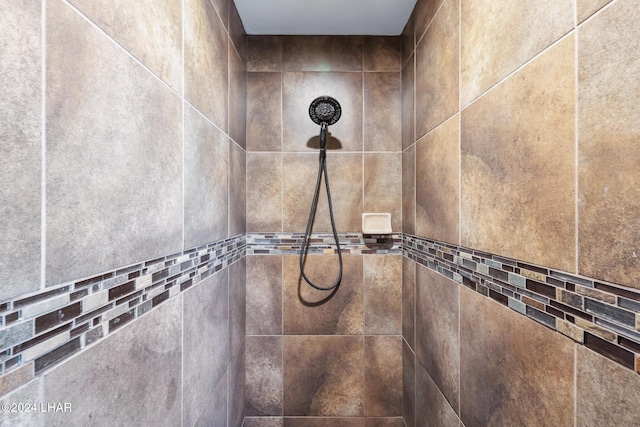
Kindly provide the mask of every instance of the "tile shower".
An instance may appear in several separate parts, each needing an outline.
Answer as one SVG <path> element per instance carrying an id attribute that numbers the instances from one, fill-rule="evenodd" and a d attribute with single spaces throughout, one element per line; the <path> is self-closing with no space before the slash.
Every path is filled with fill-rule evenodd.
<path id="1" fill-rule="evenodd" d="M 487 0 L 419 0 L 402 37 L 318 36 L 246 36 L 231 0 L 189 0 L 122 2 L 59 0 L 11 2 L 2 0 L 3 55 L 0 105 L 3 153 L 0 170 L 3 240 L 0 245 L 0 402 L 71 402 L 72 413 L 2 413 L 0 425 L 93 425 L 335 426 L 634 425 L 640 417 L 640 308 L 637 186 L 640 59 L 638 1 L 626 0 L 492 2 Z M 307 116 L 308 102 L 322 93 L 334 96 L 343 106 L 343 118 L 331 128 L 328 164 L 338 230 L 344 246 L 345 279 L 338 293 L 325 304 L 314 304 L 324 297 L 299 282 L 297 257 L 317 167 L 317 151 L 309 146 L 319 130 Z M 331 281 L 336 272 L 326 201 L 321 194 L 308 270 L 314 280 Z M 361 212 L 392 212 L 394 234 L 383 245 L 359 234 Z"/>

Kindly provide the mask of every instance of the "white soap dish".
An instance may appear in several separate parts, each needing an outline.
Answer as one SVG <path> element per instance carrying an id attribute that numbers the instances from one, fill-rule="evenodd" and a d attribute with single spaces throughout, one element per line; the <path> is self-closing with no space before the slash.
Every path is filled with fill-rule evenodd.
<path id="1" fill-rule="evenodd" d="M 391 213 L 362 213 L 362 226 L 363 234 L 392 234 L 391 219 Z"/>

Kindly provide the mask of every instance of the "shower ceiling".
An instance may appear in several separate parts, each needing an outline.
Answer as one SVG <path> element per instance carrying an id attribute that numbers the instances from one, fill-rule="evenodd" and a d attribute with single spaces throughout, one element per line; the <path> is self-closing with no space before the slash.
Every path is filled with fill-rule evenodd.
<path id="1" fill-rule="evenodd" d="M 248 35 L 293 35 L 400 35 L 415 5 L 416 0 L 254 0 L 234 0 Z"/>

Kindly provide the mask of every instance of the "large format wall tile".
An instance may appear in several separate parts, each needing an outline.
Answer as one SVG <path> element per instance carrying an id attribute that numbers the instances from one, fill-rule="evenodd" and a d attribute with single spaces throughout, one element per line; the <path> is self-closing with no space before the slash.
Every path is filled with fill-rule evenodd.
<path id="1" fill-rule="evenodd" d="M 283 417 L 246 417 L 244 427 L 283 427 L 284 423 Z"/>
<path id="2" fill-rule="evenodd" d="M 278 153 L 256 153 L 248 152 L 247 157 L 247 198 L 246 202 L 247 208 L 247 231 L 277 232 L 282 230 L 282 169 L 283 165 L 282 154 Z"/>
<path id="3" fill-rule="evenodd" d="M 36 0 L 21 1 L 1 0 L 0 5 L 3 12 L 0 16 L 0 43 L 2 50 L 0 57 L 0 112 L 0 204 L 0 235 L 0 293 L 3 300 L 38 289 L 40 284 L 40 262 L 42 153 L 41 116 L 42 105 L 41 92 L 42 70 L 41 47 L 41 2 Z"/>
<path id="4" fill-rule="evenodd" d="M 361 151 L 363 146 L 363 93 L 362 74 L 358 73 L 316 72 L 291 72 L 283 74 L 283 119 L 284 129 L 283 150 L 288 152 L 303 151 L 316 151 L 319 147 L 319 135 L 320 127 L 311 120 L 308 113 L 311 102 L 317 97 L 326 95 L 331 96 L 340 103 L 342 111 L 339 121 L 330 127 L 327 144 L 327 150 Z"/>
<path id="5" fill-rule="evenodd" d="M 179 251 L 182 247 L 182 106 L 179 98 L 168 88 L 61 1 L 47 2 L 47 283 L 52 284 L 105 271 L 139 260 L 148 259 Z"/>
<path id="6" fill-rule="evenodd" d="M 364 257 L 364 292 L 365 298 L 364 333 L 369 335 L 378 334 L 401 335 L 402 331 L 402 255 L 387 255 L 377 254 Z"/>
<path id="7" fill-rule="evenodd" d="M 238 53 L 233 49 L 233 45 L 229 44 L 229 105 L 228 118 L 229 122 L 228 131 L 229 136 L 241 147 L 246 148 L 246 123 L 247 105 L 246 101 L 247 79 L 246 67 Z"/>
<path id="8" fill-rule="evenodd" d="M 416 166 L 415 160 L 416 150 L 416 146 L 414 145 L 404 150 L 402 157 L 402 230 L 404 233 L 415 234 L 416 230 Z"/>
<path id="9" fill-rule="evenodd" d="M 404 421 L 408 427 L 415 427 L 416 411 L 416 360 L 415 355 L 411 349 L 403 339 L 402 348 L 402 359 L 403 379 L 402 383 L 403 391 L 403 406 L 402 413 Z"/>
<path id="10" fill-rule="evenodd" d="M 402 415 L 402 400 L 403 396 L 402 379 L 402 338 L 398 336 L 365 336 L 364 340 L 365 374 L 364 403 L 365 415 L 371 417 L 390 417 Z"/>
<path id="11" fill-rule="evenodd" d="M 45 424 L 53 426 L 86 425 L 136 425 L 175 426 L 181 424 L 182 392 L 181 388 L 182 334 L 182 297 L 175 297 L 132 323 L 123 327 L 106 339 L 53 369 L 44 375 L 43 402 L 70 402 L 72 412 L 49 412 L 45 414 Z"/>
<path id="12" fill-rule="evenodd" d="M 549 50 L 467 108 L 461 114 L 461 245 L 568 271 L 575 271 L 574 210 L 575 205 L 574 126 L 575 120 L 574 37 L 570 36 Z"/>
<path id="13" fill-rule="evenodd" d="M 574 346 L 571 340 L 544 327 L 486 297 L 460 285 L 460 332 L 460 374 L 461 420 L 468 427 L 494 425 L 538 425 L 573 426 L 574 378 Z"/>
<path id="14" fill-rule="evenodd" d="M 363 63 L 363 38 L 356 36 L 286 36 L 282 38 L 283 55 L 283 71 L 361 71 Z"/>
<path id="15" fill-rule="evenodd" d="M 401 41 L 399 37 L 379 36 L 370 36 L 364 38 L 363 59 L 364 71 L 400 71 L 402 67 L 401 60 Z"/>
<path id="16" fill-rule="evenodd" d="M 284 415 L 313 416 L 364 416 L 364 372 L 362 364 L 364 357 L 364 345 L 362 336 L 284 336 Z"/>
<path id="17" fill-rule="evenodd" d="M 459 11 L 457 0 L 445 0 L 425 35 L 416 47 L 416 65 L 415 80 L 416 98 L 415 102 L 416 122 L 416 139 L 421 137 L 457 112 L 459 99 L 458 88 L 458 41 Z"/>
<path id="18" fill-rule="evenodd" d="M 0 405 L 9 404 L 17 404 L 36 403 L 38 410 L 41 401 L 39 391 L 40 380 L 34 380 L 12 392 L 0 397 Z M 38 411 L 9 411 L 3 410 L 0 419 L 0 427 L 26 427 L 39 425 L 39 421 L 40 415 Z"/>
<path id="19" fill-rule="evenodd" d="M 246 406 L 245 395 L 246 373 L 246 355 L 244 341 L 240 350 L 231 361 L 227 370 L 228 382 L 227 404 L 228 412 L 228 427 L 242 427 L 244 419 Z"/>
<path id="20" fill-rule="evenodd" d="M 269 255 L 261 256 L 251 256 L 247 256 L 247 297 L 246 301 L 247 311 L 247 333 L 254 335 L 278 335 L 282 333 L 282 257 Z"/>
<path id="21" fill-rule="evenodd" d="M 413 60 L 414 56 L 412 55 L 409 61 L 403 69 L 401 78 L 402 82 L 402 102 L 401 108 L 402 132 L 402 149 L 404 150 L 415 142 L 415 94 L 414 92 L 415 82 L 414 78 L 415 74 L 415 70 Z"/>
<path id="22" fill-rule="evenodd" d="M 363 333 L 364 316 L 363 277 L 363 260 L 361 255 L 343 255 L 343 275 L 341 283 L 334 294 L 329 292 L 316 290 L 309 286 L 300 275 L 299 262 L 299 256 L 285 256 L 283 265 L 284 301 L 283 306 L 284 330 L 285 334 L 320 334 L 327 335 L 338 334 L 347 335 Z M 315 284 L 322 287 L 327 287 L 333 284 L 338 275 L 338 260 L 337 255 L 309 255 L 304 266 L 305 275 Z"/>
<path id="23" fill-rule="evenodd" d="M 266 72 L 254 72 L 248 73 L 247 82 L 247 151 L 282 151 L 282 111 L 281 107 L 282 91 L 282 73 Z"/>
<path id="24" fill-rule="evenodd" d="M 433 381 L 425 369 L 418 363 L 416 366 L 416 402 L 419 403 L 416 407 L 416 427 L 459 427 L 461 424 L 454 410 Z"/>
<path id="25" fill-rule="evenodd" d="M 187 290 L 184 295 L 183 362 L 183 389 L 184 403 L 183 424 L 189 426 L 194 424 L 198 416 L 204 409 L 209 399 L 219 381 L 225 373 L 230 357 L 229 345 L 228 268 L 208 278 L 192 288 Z"/>
<path id="26" fill-rule="evenodd" d="M 354 418 L 356 417 L 349 418 L 339 417 L 341 418 L 323 417 L 312 418 L 310 417 L 288 417 L 284 419 L 284 427 L 325 427 L 329 425 L 332 427 L 366 427 L 364 418 Z"/>
<path id="27" fill-rule="evenodd" d="M 402 89 L 400 72 L 377 72 L 373 73 L 364 73 L 364 151 L 400 151 L 402 144 Z"/>
<path id="28" fill-rule="evenodd" d="M 182 92 L 182 5 L 180 0 L 171 0 L 160 2 L 149 0 L 134 1 L 120 0 L 71 0 L 70 2 L 81 10 L 90 19 L 168 84 L 178 92 Z"/>
<path id="29" fill-rule="evenodd" d="M 246 416 L 273 416 L 282 415 L 283 411 L 283 336 L 248 336 L 246 342 L 246 384 L 245 388 L 246 406 Z"/>
<path id="30" fill-rule="evenodd" d="M 459 284 L 421 265 L 417 265 L 416 282 L 416 356 L 453 408 L 457 413 L 459 402 L 460 365 L 459 354 L 460 345 L 459 316 L 460 309 L 459 298 Z"/>
<path id="31" fill-rule="evenodd" d="M 282 42 L 283 38 L 279 36 L 270 36 L 263 35 L 259 36 L 248 36 L 248 51 L 247 68 L 249 72 L 255 72 L 272 71 L 277 72 L 282 71 Z"/>
<path id="32" fill-rule="evenodd" d="M 640 116 L 638 76 L 640 72 L 640 10 L 637 2 L 625 0 L 613 4 L 579 29 L 579 69 L 578 73 L 579 101 L 579 163 L 578 167 L 579 203 L 578 220 L 579 270 L 581 274 L 618 283 L 640 289 L 640 223 L 636 220 L 640 215 L 640 194 L 638 188 L 640 177 Z"/>
<path id="33" fill-rule="evenodd" d="M 247 262 L 247 258 L 243 258 L 229 266 L 229 348 L 230 356 L 235 355 L 240 348 L 246 334 L 246 306 L 247 298 L 246 294 Z"/>
<path id="34" fill-rule="evenodd" d="M 229 12 L 229 22 L 228 31 L 231 42 L 230 46 L 234 46 L 242 63 L 246 64 L 248 55 L 248 38 L 244 28 L 244 26 L 234 1 L 229 0 L 230 11 Z"/>
<path id="35" fill-rule="evenodd" d="M 462 104 L 466 105 L 496 83 L 557 40 L 573 28 L 574 18 L 574 0 L 527 0 L 516 2 L 497 2 L 490 0 L 462 0 L 461 4 L 460 83 L 460 93 Z"/>
<path id="36" fill-rule="evenodd" d="M 184 248 L 190 248 L 228 237 L 228 208 L 229 192 L 227 179 L 229 168 L 229 141 L 227 137 L 204 117 L 185 102 L 184 180 Z"/>
<path id="37" fill-rule="evenodd" d="M 182 424 L 185 425 L 192 425 L 196 427 L 223 426 L 227 426 L 228 412 L 227 392 L 228 382 L 228 375 L 225 373 L 209 397 L 203 410 L 200 410 L 196 413 L 190 416 L 196 420 L 193 424 Z"/>
<path id="38" fill-rule="evenodd" d="M 576 425 L 597 427 L 620 426 L 631 426 L 636 424 L 640 418 L 640 408 L 637 403 L 640 399 L 640 376 L 633 372 L 592 351 L 581 346 L 577 346 L 577 352 L 576 367 L 577 371 L 576 398 Z"/>
<path id="39" fill-rule="evenodd" d="M 326 159 L 335 221 L 338 233 L 342 233 L 361 229 L 362 199 L 362 153 L 333 153 L 329 152 Z M 284 185 L 283 231 L 298 232 L 305 231 L 314 192 L 318 170 L 318 153 L 285 153 L 283 163 L 288 166 L 284 169 L 283 179 Z M 332 232 L 325 186 L 324 177 L 321 186 L 313 230 L 315 232 Z"/>
<path id="40" fill-rule="evenodd" d="M 246 216 L 247 196 L 246 151 L 236 144 L 230 143 L 229 175 L 229 236 L 234 236 L 246 233 L 247 229 L 247 223 Z"/>
<path id="41" fill-rule="evenodd" d="M 414 25 L 415 37 L 416 44 L 420 40 L 431 23 L 436 13 L 443 3 L 443 0 L 417 0 L 413 15 L 415 21 Z"/>
<path id="42" fill-rule="evenodd" d="M 416 272 L 416 263 L 408 258 L 404 257 L 402 259 L 402 334 L 404 339 L 410 347 L 411 349 L 415 349 L 415 294 Z"/>
<path id="43" fill-rule="evenodd" d="M 416 222 L 415 231 L 417 235 L 451 243 L 457 244 L 459 239 L 459 164 L 460 124 L 459 115 L 455 116 L 421 139 L 416 144 L 416 181 L 415 185 L 416 197 Z"/>
<path id="44" fill-rule="evenodd" d="M 228 85 L 228 39 L 224 26 L 210 1 L 198 0 L 184 0 L 184 73 L 185 95 L 186 99 L 224 131 L 228 129 L 228 98 L 229 94 Z"/>
<path id="45" fill-rule="evenodd" d="M 402 232 L 402 156 L 399 151 L 398 153 L 364 153 L 364 201 L 363 212 L 378 212 L 391 213 L 391 225 L 394 232 Z M 334 180 L 340 180 L 339 175 Z M 360 226 L 354 230 L 361 230 Z"/>

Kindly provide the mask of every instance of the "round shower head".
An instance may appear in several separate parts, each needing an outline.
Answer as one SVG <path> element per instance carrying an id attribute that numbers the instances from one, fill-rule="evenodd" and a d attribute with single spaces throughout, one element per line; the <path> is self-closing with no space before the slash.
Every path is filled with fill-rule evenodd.
<path id="1" fill-rule="evenodd" d="M 320 96 L 311 102 L 309 109 L 309 114 L 311 118 L 316 124 L 320 125 L 324 123 L 327 125 L 333 125 L 338 121 L 341 115 L 341 107 L 337 100 L 328 96 Z"/>

